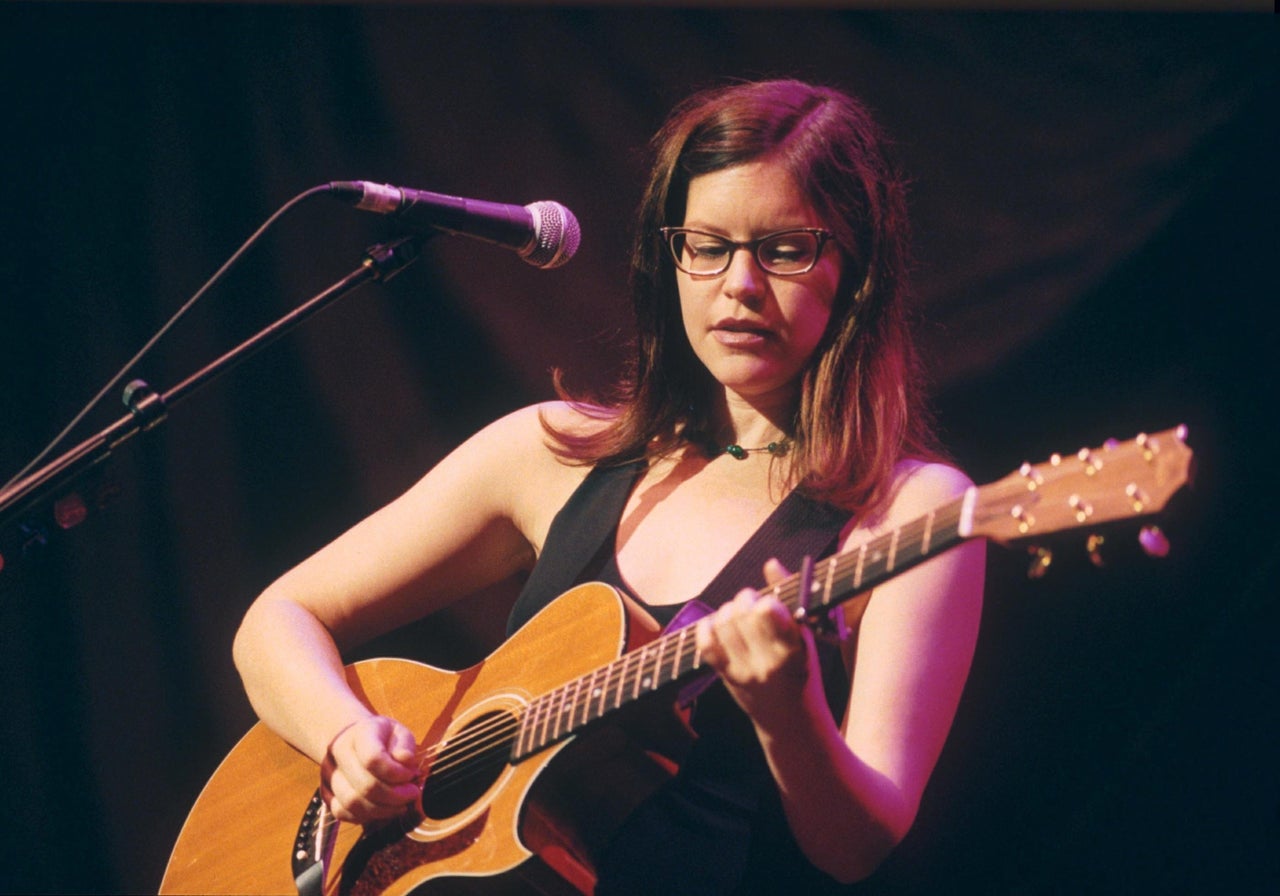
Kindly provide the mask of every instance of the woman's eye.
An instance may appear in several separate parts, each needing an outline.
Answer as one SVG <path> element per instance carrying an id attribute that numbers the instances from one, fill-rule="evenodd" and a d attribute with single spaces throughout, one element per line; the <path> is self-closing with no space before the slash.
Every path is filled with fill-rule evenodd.
<path id="1" fill-rule="evenodd" d="M 773 245 L 766 248 L 765 253 L 768 260 L 777 263 L 797 262 L 805 257 L 806 251 L 803 247 L 795 245 Z"/>
<path id="2" fill-rule="evenodd" d="M 724 243 L 714 242 L 712 243 L 698 243 L 690 244 L 689 248 L 695 256 L 698 256 L 711 258 L 723 256 L 728 250 L 728 246 Z"/>

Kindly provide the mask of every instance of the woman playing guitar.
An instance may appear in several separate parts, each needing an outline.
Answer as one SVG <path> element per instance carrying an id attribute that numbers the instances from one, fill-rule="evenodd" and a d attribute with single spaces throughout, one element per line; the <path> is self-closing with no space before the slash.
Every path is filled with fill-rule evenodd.
<path id="1" fill-rule="evenodd" d="M 696 623 L 696 648 L 720 679 L 695 699 L 691 723 L 698 736 L 675 775 L 644 799 L 592 857 L 588 887 L 599 893 L 815 893 L 866 878 L 906 835 L 951 724 L 975 647 L 983 586 L 984 548 L 979 540 L 947 550 L 877 588 L 850 637 L 832 647 L 773 596 L 749 588 L 763 558 L 766 583 L 774 584 L 812 558 L 859 545 L 960 495 L 971 483 L 934 448 L 905 317 L 907 233 L 903 187 L 864 108 L 845 93 L 792 81 L 742 83 L 698 94 L 679 106 L 653 141 L 654 165 L 639 213 L 631 268 L 637 331 L 630 373 L 606 403 L 565 400 L 513 412 L 470 438 L 404 494 L 275 581 L 252 605 L 235 640 L 235 658 L 254 708 L 266 725 L 318 764 L 322 798 L 338 820 L 372 826 L 419 811 L 423 776 L 418 731 L 373 710 L 348 682 L 342 651 L 519 572 L 530 575 L 513 611 L 512 630 L 581 581 L 612 583 L 664 624 L 694 597 L 715 609 Z M 571 654 L 577 645 L 569 636 L 545 643 L 545 650 Z"/>

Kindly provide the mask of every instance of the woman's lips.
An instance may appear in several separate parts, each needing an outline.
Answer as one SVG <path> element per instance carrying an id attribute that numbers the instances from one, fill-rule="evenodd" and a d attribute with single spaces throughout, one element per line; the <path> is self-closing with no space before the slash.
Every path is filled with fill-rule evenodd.
<path id="1" fill-rule="evenodd" d="M 731 347 L 751 347 L 764 344 L 770 336 L 770 332 L 764 325 L 734 320 L 723 320 L 715 324 L 712 329 L 712 336 L 720 344 Z"/>

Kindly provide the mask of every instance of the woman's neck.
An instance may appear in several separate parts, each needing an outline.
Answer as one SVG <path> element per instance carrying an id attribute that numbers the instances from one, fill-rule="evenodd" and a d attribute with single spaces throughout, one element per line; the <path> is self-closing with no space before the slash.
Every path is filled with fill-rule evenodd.
<path id="1" fill-rule="evenodd" d="M 762 398 L 747 398 L 726 392 L 723 405 L 713 419 L 716 426 L 714 437 L 725 445 L 734 444 L 750 449 L 760 448 L 772 443 L 778 443 L 791 438 L 795 411 L 794 394 L 790 393 L 783 395 L 772 395 Z"/>

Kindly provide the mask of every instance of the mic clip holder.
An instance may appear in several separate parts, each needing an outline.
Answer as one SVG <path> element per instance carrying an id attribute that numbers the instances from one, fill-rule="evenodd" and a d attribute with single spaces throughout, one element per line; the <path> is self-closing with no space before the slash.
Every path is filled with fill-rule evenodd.
<path id="1" fill-rule="evenodd" d="M 140 431 L 148 431 L 167 418 L 167 407 L 163 398 L 143 380 L 135 379 L 126 385 L 123 391 L 122 401 L 138 423 Z"/>

